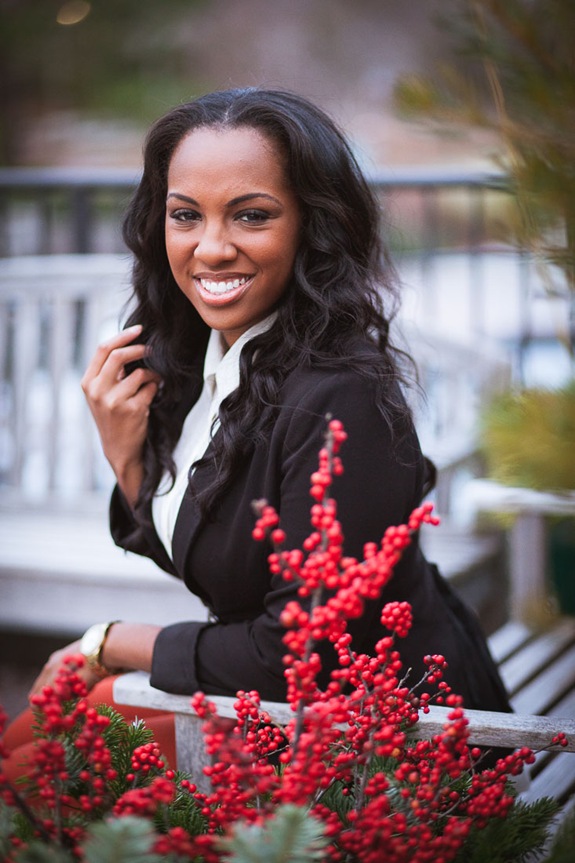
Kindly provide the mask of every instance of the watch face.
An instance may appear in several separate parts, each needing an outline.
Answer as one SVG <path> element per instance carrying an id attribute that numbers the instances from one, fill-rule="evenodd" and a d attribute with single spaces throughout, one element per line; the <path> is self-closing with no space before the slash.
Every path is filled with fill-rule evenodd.
<path id="1" fill-rule="evenodd" d="M 100 649 L 106 628 L 106 624 L 97 624 L 97 625 L 90 627 L 83 636 L 81 642 L 81 652 L 86 656 L 96 656 Z"/>

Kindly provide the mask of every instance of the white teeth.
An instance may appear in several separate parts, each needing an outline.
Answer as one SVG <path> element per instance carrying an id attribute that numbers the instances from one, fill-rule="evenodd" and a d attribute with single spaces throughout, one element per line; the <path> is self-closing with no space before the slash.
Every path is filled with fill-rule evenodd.
<path id="1" fill-rule="evenodd" d="M 225 281 L 216 281 L 202 278 L 198 279 L 203 289 L 212 294 L 224 294 L 238 288 L 247 282 L 249 277 L 244 276 L 243 277 Z"/>

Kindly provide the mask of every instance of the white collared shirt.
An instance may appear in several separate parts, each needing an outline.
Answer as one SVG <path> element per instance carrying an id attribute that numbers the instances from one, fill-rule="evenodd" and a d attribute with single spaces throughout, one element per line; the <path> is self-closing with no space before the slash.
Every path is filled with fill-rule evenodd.
<path id="1" fill-rule="evenodd" d="M 152 512 L 155 528 L 167 551 L 171 555 L 173 533 L 179 509 L 187 487 L 190 466 L 204 455 L 212 438 L 219 426 L 219 409 L 222 401 L 239 386 L 240 375 L 239 360 L 244 345 L 254 337 L 268 330 L 275 321 L 276 312 L 255 324 L 239 337 L 227 351 L 219 330 L 211 330 L 205 357 L 203 375 L 204 383 L 200 396 L 185 419 L 180 438 L 173 452 L 176 469 L 176 476 L 173 487 L 169 488 L 171 479 L 168 473 L 164 475 L 152 503 Z"/>

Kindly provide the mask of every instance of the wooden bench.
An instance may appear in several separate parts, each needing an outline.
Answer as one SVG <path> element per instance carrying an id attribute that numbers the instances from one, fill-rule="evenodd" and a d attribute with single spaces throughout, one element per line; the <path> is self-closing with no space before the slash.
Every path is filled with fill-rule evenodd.
<path id="1" fill-rule="evenodd" d="M 575 490 L 556 493 L 536 490 L 530 488 L 506 486 L 488 479 L 473 479 L 467 485 L 465 492 L 468 503 L 477 516 L 488 514 L 504 514 L 512 519 L 509 535 L 510 603 L 510 616 L 514 619 L 540 621 L 549 603 L 550 586 L 547 582 L 547 520 L 551 517 L 568 517 L 575 520 Z M 572 576 L 575 583 L 575 569 Z"/>
<path id="2" fill-rule="evenodd" d="M 530 782 L 521 795 L 526 801 L 548 796 L 556 797 L 565 813 L 575 807 L 575 619 L 566 618 L 547 631 L 537 634 L 521 623 L 508 623 L 490 639 L 490 645 L 510 694 L 515 713 L 508 714 L 471 710 L 466 711 L 470 724 L 470 742 L 477 745 L 511 747 L 528 746 L 540 752 L 529 770 Z M 175 718 L 178 767 L 194 775 L 194 781 L 204 790 L 209 785 L 201 770 L 208 762 L 203 745 L 202 724 L 191 707 L 189 697 L 165 693 L 150 686 L 148 675 L 141 671 L 119 676 L 114 685 L 114 698 L 118 703 L 174 712 Z M 421 736 L 430 737 L 442 729 L 448 709 L 434 706 L 428 715 L 421 715 L 419 726 Z M 285 724 L 292 716 L 287 704 L 264 702 L 262 706 L 278 724 Z M 218 714 L 224 717 L 235 717 L 233 705 L 235 699 L 223 696 L 210 696 L 217 706 Z M 551 752 L 551 739 L 561 730 L 567 735 L 569 742 L 565 750 Z"/>

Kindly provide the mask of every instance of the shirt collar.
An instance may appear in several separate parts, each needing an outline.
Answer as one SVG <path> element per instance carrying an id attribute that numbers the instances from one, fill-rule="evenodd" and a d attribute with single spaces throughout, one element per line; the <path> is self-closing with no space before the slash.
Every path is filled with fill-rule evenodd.
<path id="1" fill-rule="evenodd" d="M 204 380 L 213 397 L 217 393 L 218 402 L 221 402 L 239 386 L 240 372 L 239 362 L 242 349 L 252 338 L 269 330 L 277 318 L 277 312 L 274 312 L 261 321 L 256 323 L 240 336 L 229 349 L 225 350 L 221 333 L 215 330 L 211 331 L 204 362 Z"/>

